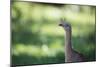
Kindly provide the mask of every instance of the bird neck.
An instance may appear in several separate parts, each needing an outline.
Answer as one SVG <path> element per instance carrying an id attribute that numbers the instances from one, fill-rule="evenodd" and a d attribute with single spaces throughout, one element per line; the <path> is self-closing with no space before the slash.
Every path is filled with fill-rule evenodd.
<path id="1" fill-rule="evenodd" d="M 72 49 L 71 40 L 71 30 L 67 31 L 66 30 L 65 36 L 66 34 L 65 40 L 65 44 L 68 50 L 71 50 Z"/>
<path id="2" fill-rule="evenodd" d="M 65 38 L 65 62 L 69 62 L 71 58 L 72 54 L 72 50 L 71 39 L 71 28 L 70 30 L 66 30 L 65 35 L 66 35 Z"/>

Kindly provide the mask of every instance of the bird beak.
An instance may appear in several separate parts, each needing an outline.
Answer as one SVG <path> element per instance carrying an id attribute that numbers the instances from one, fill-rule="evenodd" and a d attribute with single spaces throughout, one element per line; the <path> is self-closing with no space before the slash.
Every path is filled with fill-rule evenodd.
<path id="1" fill-rule="evenodd" d="M 64 25 L 60 23 L 59 26 L 63 26 Z"/>

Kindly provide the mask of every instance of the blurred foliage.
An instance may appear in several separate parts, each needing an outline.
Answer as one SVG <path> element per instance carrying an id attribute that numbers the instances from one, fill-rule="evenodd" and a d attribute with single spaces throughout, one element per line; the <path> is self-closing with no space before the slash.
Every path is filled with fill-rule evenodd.
<path id="1" fill-rule="evenodd" d="M 95 54 L 96 44 L 95 37 L 96 33 L 95 26 L 95 13 L 96 7 L 94 6 L 75 5 L 56 4 L 41 3 L 27 2 L 12 2 L 11 9 L 11 41 L 12 43 L 11 47 L 12 55 L 11 53 L 12 59 L 12 64 L 15 65 L 22 65 L 35 64 L 39 64 L 64 63 L 65 62 L 64 49 L 64 32 L 63 28 L 59 27 L 58 25 L 61 18 L 65 18 L 67 23 L 68 21 L 72 26 L 72 41 L 73 49 L 83 54 L 87 59 L 87 61 L 94 61 L 95 59 Z"/>

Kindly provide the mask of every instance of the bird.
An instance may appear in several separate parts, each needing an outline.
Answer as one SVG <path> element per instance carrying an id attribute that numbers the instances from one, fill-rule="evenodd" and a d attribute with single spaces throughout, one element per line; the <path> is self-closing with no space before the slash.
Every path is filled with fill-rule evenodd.
<path id="1" fill-rule="evenodd" d="M 84 62 L 85 61 L 84 58 L 83 54 L 80 53 L 76 51 L 72 48 L 72 44 L 71 40 L 72 36 L 72 29 L 71 24 L 70 24 L 66 21 L 63 19 L 61 19 L 59 25 L 59 26 L 63 27 L 63 28 L 65 31 L 65 63 L 78 62 Z"/>

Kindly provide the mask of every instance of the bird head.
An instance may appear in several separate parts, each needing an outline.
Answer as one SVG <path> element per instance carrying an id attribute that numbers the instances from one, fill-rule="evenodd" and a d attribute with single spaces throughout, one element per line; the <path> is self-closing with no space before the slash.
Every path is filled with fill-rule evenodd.
<path id="1" fill-rule="evenodd" d="M 67 31 L 71 30 L 71 25 L 67 22 L 65 20 L 61 20 L 59 24 L 59 26 L 61 26 Z"/>

